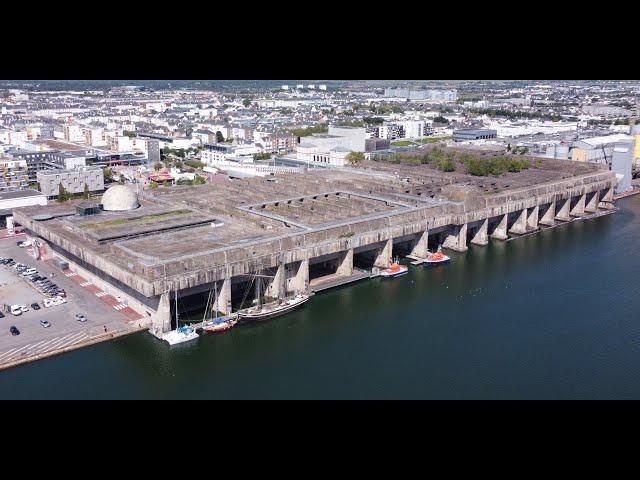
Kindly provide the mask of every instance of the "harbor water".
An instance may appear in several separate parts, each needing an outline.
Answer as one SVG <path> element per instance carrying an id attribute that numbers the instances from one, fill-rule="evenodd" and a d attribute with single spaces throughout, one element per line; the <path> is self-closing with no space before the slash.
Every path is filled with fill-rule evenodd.
<path id="1" fill-rule="evenodd" d="M 640 236 L 640 195 L 618 201 L 619 212 L 586 221 L 578 221 L 508 242 L 491 241 L 487 247 L 471 247 L 467 253 L 451 254 L 451 264 L 429 269 L 411 266 L 409 274 L 397 279 L 371 279 L 315 295 L 304 308 L 285 317 L 254 325 L 240 326 L 217 336 L 202 336 L 194 342 L 171 347 L 148 334 L 143 333 L 0 372 L 0 398 L 78 398 L 311 399 L 525 399 L 640 398 L 640 260 L 637 254 Z"/>

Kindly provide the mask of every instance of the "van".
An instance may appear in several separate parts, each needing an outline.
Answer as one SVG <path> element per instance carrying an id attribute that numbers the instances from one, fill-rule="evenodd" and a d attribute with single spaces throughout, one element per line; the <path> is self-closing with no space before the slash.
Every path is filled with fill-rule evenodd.
<path id="1" fill-rule="evenodd" d="M 12 305 L 10 308 L 10 310 L 11 314 L 15 316 L 19 316 L 23 313 L 20 305 Z"/>

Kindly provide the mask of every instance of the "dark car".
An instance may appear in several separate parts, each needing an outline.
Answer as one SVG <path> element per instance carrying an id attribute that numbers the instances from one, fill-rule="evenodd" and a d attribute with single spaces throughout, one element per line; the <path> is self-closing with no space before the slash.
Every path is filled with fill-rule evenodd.
<path id="1" fill-rule="evenodd" d="M 0 311 L 0 318 L 4 318 L 5 317 L 4 313 Z"/>
<path id="2" fill-rule="evenodd" d="M 41 308 L 38 303 L 32 303 L 31 306 L 32 309 L 35 310 L 39 310 Z"/>
<path id="3" fill-rule="evenodd" d="M 11 334 L 14 336 L 20 335 L 20 332 L 16 326 L 11 326 L 10 329 Z"/>

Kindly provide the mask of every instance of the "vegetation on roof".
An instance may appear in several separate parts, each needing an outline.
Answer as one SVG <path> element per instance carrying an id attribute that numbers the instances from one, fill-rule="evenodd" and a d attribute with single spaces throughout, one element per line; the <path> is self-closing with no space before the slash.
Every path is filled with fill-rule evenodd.
<path id="1" fill-rule="evenodd" d="M 177 216 L 191 213 L 191 210 L 183 209 L 147 215 L 139 217 L 113 219 L 100 222 L 93 222 L 80 225 L 80 228 L 85 229 L 95 229 L 106 228 L 114 226 L 129 224 L 132 225 L 142 225 L 171 218 Z"/>

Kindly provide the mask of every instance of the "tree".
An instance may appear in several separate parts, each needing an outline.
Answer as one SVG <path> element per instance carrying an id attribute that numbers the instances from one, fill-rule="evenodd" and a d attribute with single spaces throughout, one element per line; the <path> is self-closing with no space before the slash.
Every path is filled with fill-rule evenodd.
<path id="1" fill-rule="evenodd" d="M 111 169 L 109 168 L 104 168 L 103 171 L 104 178 L 104 182 L 111 182 L 113 179 L 113 173 Z"/>
<path id="2" fill-rule="evenodd" d="M 155 171 L 159 171 L 162 167 L 162 164 L 159 162 L 158 162 L 154 164 L 154 169 Z"/>
<path id="3" fill-rule="evenodd" d="M 242 103 L 245 107 L 249 107 L 250 104 L 251 106 L 251 99 L 249 98 L 245 98 Z"/>
<path id="4" fill-rule="evenodd" d="M 193 127 L 192 125 L 188 125 L 185 129 L 185 133 L 188 138 L 191 138 L 191 136 L 193 132 Z"/>
<path id="5" fill-rule="evenodd" d="M 206 179 L 204 177 L 197 175 L 196 175 L 194 179 L 192 184 L 195 185 L 202 185 L 206 183 Z"/>
<path id="6" fill-rule="evenodd" d="M 60 203 L 67 201 L 70 197 L 70 195 L 66 190 L 62 184 L 61 182 L 59 185 L 59 189 L 57 201 Z"/>
<path id="7" fill-rule="evenodd" d="M 123 136 L 127 136 L 128 137 L 133 138 L 137 136 L 136 132 L 127 130 L 123 130 Z"/>
<path id="8" fill-rule="evenodd" d="M 365 158 L 364 154 L 365 153 L 352 151 L 345 157 L 347 162 L 352 165 L 355 165 L 361 163 Z"/>
<path id="9" fill-rule="evenodd" d="M 223 143 L 225 140 L 223 135 L 221 131 L 217 131 L 216 134 L 216 142 L 219 143 Z"/>
<path id="10" fill-rule="evenodd" d="M 153 190 L 157 189 L 158 187 L 158 183 L 154 181 L 151 181 L 149 184 L 149 188 Z"/>
<path id="11" fill-rule="evenodd" d="M 90 198 L 90 194 L 88 185 L 85 182 L 84 187 L 84 197 L 85 199 L 89 199 Z"/>

